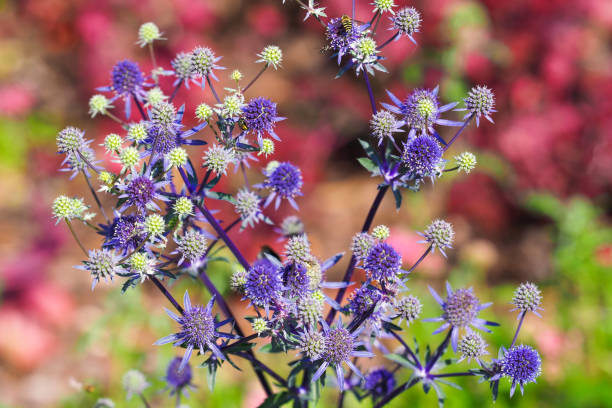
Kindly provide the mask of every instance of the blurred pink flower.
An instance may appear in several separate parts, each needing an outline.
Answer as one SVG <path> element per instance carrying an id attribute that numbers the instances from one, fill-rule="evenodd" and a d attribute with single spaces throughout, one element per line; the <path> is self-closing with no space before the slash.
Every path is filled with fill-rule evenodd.
<path id="1" fill-rule="evenodd" d="M 26 86 L 18 84 L 8 84 L 0 87 L 0 115 L 11 117 L 22 116 L 28 114 L 32 108 L 36 100 L 34 93 Z"/>

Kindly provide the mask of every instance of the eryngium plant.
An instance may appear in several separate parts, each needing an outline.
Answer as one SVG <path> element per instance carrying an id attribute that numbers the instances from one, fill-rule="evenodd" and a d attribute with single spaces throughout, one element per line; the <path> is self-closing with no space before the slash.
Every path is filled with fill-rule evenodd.
<path id="1" fill-rule="evenodd" d="M 328 282 L 326 273 L 344 254 L 313 254 L 303 223 L 294 214 L 281 222 L 275 230 L 286 243 L 283 255 L 264 249 L 256 259 L 247 259 L 228 234 L 236 227 L 257 228 L 273 223 L 271 215 L 282 205 L 298 210 L 303 184 L 302 171 L 292 163 L 272 160 L 279 137 L 274 131 L 281 107 L 264 96 L 248 94 L 252 84 L 269 68 L 282 68 L 283 53 L 278 46 L 267 46 L 256 56 L 263 69 L 244 87 L 240 70 L 230 73 L 236 87 L 220 95 L 215 89 L 220 59 L 211 48 L 200 46 L 177 55 L 169 68 L 156 66 L 153 44 L 164 37 L 152 22 L 140 28 L 138 44 L 149 48 L 154 68 L 148 75 L 133 61 L 119 61 L 111 70 L 110 84 L 90 99 L 90 116 L 108 116 L 118 123 L 115 133 L 108 135 L 102 144 L 107 154 L 122 166 L 118 173 L 103 168 L 83 130 L 68 126 L 57 134 L 58 153 L 65 155 L 64 170 L 84 177 L 104 222 L 95 225 L 83 199 L 60 196 L 53 204 L 53 217 L 65 222 L 86 257 L 79 268 L 90 273 L 93 290 L 98 283 L 121 280 L 123 291 L 151 281 L 168 300 L 173 310 L 165 309 L 176 328 L 154 344 L 185 349 L 169 363 L 166 377 L 168 393 L 180 399 L 192 386 L 192 363 L 205 367 L 213 381 L 218 368 L 234 370 L 232 359 L 242 358 L 250 363 L 267 396 L 262 406 L 278 406 L 291 402 L 298 408 L 316 403 L 323 386 L 338 387 L 340 407 L 347 391 L 380 407 L 416 384 L 436 392 L 441 405 L 444 401 L 443 387 L 455 376 L 474 376 L 489 384 L 495 399 L 501 379 L 510 379 L 510 394 L 540 376 L 540 357 L 533 347 L 515 344 L 525 315 L 540 310 L 541 293 L 533 283 L 520 284 L 512 301 L 520 317 L 515 337 L 491 359 L 484 335 L 497 325 L 481 316 L 490 303 L 482 303 L 472 288 L 452 288 L 448 283 L 444 295 L 429 288 L 441 309 L 437 317 L 425 319 L 439 324 L 433 335 L 440 334 L 441 342 L 431 351 L 405 342 L 403 331 L 424 314 L 435 316 L 435 310 L 424 311 L 418 297 L 406 294 L 408 277 L 428 255 L 438 249 L 445 257 L 454 241 L 453 225 L 442 219 L 433 220 L 421 233 L 425 250 L 417 262 L 405 270 L 400 254 L 388 241 L 391 232 L 384 224 L 371 228 L 382 198 L 391 193 L 399 210 L 403 194 L 412 193 L 452 171 L 472 171 L 477 159 L 471 152 L 459 153 L 450 164 L 444 155 L 470 123 L 484 117 L 492 122 L 495 95 L 486 86 L 475 86 L 462 102 L 441 102 L 437 87 L 411 90 L 398 97 L 387 90 L 385 102 L 377 104 L 369 77 L 377 71 L 384 72 L 384 48 L 402 37 L 414 42 L 421 25 L 421 14 L 413 8 L 396 9 L 392 0 L 376 1 L 368 23 L 359 23 L 352 14 L 328 18 L 323 7 L 296 0 L 307 14 L 321 22 L 327 45 L 323 48 L 340 67 L 339 76 L 352 71 L 363 79 L 372 110 L 369 137 L 359 140 L 366 154 L 357 160 L 379 181 L 378 190 L 361 230 L 352 239 L 350 260 L 342 282 Z M 249 307 L 250 335 L 241 328 L 227 303 L 210 278 L 208 265 L 223 244 L 236 258 L 230 285 Z M 186 292 L 180 304 L 165 286 L 169 281 L 197 277 L 212 295 L 206 305 L 194 305 Z M 195 106 L 195 126 L 184 126 L 185 105 L 175 101 L 178 89 L 192 85 L 212 94 L 216 104 Z M 86 250 L 71 225 L 80 221 L 103 237 L 99 248 Z M 260 361 L 258 353 L 286 354 L 291 371 L 284 377 Z M 135 394 L 145 400 L 146 378 L 136 371 L 127 374 L 124 381 L 129 397 Z M 219 191 L 218 184 L 230 169 L 241 170 L 245 185 L 233 192 Z M 220 200 L 233 205 L 237 216 L 234 220 L 219 220 L 212 210 Z M 457 360 L 443 357 L 450 345 L 459 361 L 466 360 L 473 367 L 463 371 L 450 368 Z M 362 373 L 362 360 L 385 357 L 389 364 Z M 245 167 L 262 164 L 261 179 L 255 184 L 248 179 Z M 163 90 L 158 83 L 161 76 L 175 77 L 173 89 Z M 448 141 L 437 132 L 441 126 L 458 128 Z M 99 193 L 115 201 L 112 210 L 103 208 Z M 355 268 L 365 270 L 365 281 L 351 281 Z M 395 352 L 389 352 L 380 339 L 399 342 Z M 459 122 L 451 119 L 454 111 L 468 111 Z M 379 42 L 379 29 L 392 32 L 388 39 Z M 348 299 L 344 297 L 350 284 L 357 286 Z M 255 340 L 268 343 L 257 350 Z M 338 290 L 334 298 L 328 297 L 329 290 Z M 123 115 L 115 110 L 123 105 Z"/>

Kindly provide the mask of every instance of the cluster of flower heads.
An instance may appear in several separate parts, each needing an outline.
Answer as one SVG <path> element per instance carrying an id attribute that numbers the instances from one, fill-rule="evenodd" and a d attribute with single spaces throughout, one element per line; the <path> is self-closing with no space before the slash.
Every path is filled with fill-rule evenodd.
<path id="1" fill-rule="evenodd" d="M 424 307 L 416 295 L 406 294 L 408 277 L 428 255 L 437 251 L 446 256 L 454 241 L 453 225 L 437 218 L 421 232 L 424 254 L 406 270 L 400 248 L 394 247 L 390 228 L 384 225 L 369 228 L 382 198 L 390 189 L 399 210 L 403 191 L 417 191 L 425 178 L 435 179 L 451 171 L 470 173 L 476 167 L 476 157 L 468 151 L 454 156 L 455 166 L 448 167 L 443 155 L 472 120 L 491 119 L 496 99 L 486 86 L 475 86 L 464 99 L 464 108 L 457 109 L 458 102 L 440 103 L 439 87 L 416 89 L 401 99 L 387 91 L 390 101 L 377 110 L 369 78 L 376 70 L 385 72 L 383 50 L 389 43 L 405 36 L 414 43 L 421 26 L 421 15 L 414 7 L 397 8 L 393 0 L 374 0 L 371 20 L 365 24 L 348 15 L 326 18 L 325 9 L 311 0 L 299 6 L 324 26 L 327 42 L 324 48 L 340 66 L 340 75 L 354 68 L 357 75 L 363 73 L 373 112 L 369 124 L 371 140 L 360 141 L 367 155 L 360 163 L 382 182 L 363 230 L 352 238 L 348 268 L 341 283 L 326 281 L 327 272 L 341 260 L 343 253 L 322 261 L 315 255 L 303 222 L 296 216 L 288 216 L 274 229 L 285 246 L 281 254 L 264 246 L 256 260 L 249 262 L 228 235 L 234 225 L 251 228 L 274 223 L 269 216 L 285 202 L 297 210 L 304 182 L 301 170 L 292 163 L 270 159 L 280 138 L 274 130 L 279 117 L 277 104 L 263 96 L 249 97 L 247 90 L 267 68 L 282 68 L 283 53 L 278 46 L 266 46 L 255 61 L 264 64 L 260 73 L 244 87 L 240 70 L 233 70 L 228 77 L 235 85 L 220 96 L 215 89 L 221 60 L 210 47 L 199 46 L 176 55 L 167 70 L 156 65 L 153 44 L 166 38 L 153 22 L 140 26 L 137 45 L 149 48 L 154 68 L 148 75 L 132 60 L 119 61 L 111 70 L 110 83 L 89 99 L 91 117 L 108 117 L 118 123 L 116 131 L 105 136 L 102 144 L 105 156 L 121 166 L 118 172 L 105 169 L 83 130 L 68 126 L 57 135 L 57 153 L 65 155 L 61 170 L 84 175 L 103 220 L 96 225 L 84 199 L 59 196 L 52 205 L 53 217 L 66 223 L 87 258 L 78 268 L 91 274 L 93 289 L 98 282 L 124 278 L 123 291 L 150 279 L 177 311 L 165 310 L 178 326 L 177 332 L 157 340 L 156 345 L 171 344 L 185 351 L 169 363 L 165 378 L 171 395 L 184 396 L 193 385 L 190 362 L 195 350 L 211 374 L 234 357 L 246 358 L 253 366 L 269 397 L 274 397 L 261 368 L 274 378 L 286 398 L 300 402 L 314 400 L 330 366 L 339 390 L 370 397 L 380 406 L 419 381 L 426 391 L 433 387 L 442 400 L 439 376 L 450 360 L 440 359 L 450 345 L 461 361 L 479 365 L 460 375 L 475 375 L 489 382 L 495 397 L 501 378 L 511 379 L 511 393 L 540 376 L 541 362 L 536 349 L 515 343 L 526 313 L 538 314 L 542 298 L 536 285 L 524 282 L 517 290 L 512 301 L 521 319 L 511 346 L 501 348 L 497 358 L 487 362 L 488 346 L 481 333 L 498 324 L 479 317 L 490 303 L 482 304 L 470 287 L 453 290 L 449 284 L 444 298 L 429 288 L 442 310 L 440 317 L 422 320 L 442 323 L 433 334 L 446 333 L 437 349 L 423 357 L 403 340 L 399 331 L 419 321 Z M 247 316 L 253 335 L 245 335 L 207 273 L 210 260 L 222 260 L 214 246 L 221 240 L 238 261 L 230 279 L 230 288 L 243 297 L 255 315 Z M 256 337 L 268 339 L 267 352 L 297 351 L 300 357 L 286 380 L 259 361 L 250 342 Z M 186 291 L 181 306 L 162 282 L 183 276 L 198 277 L 213 295 L 206 306 L 193 304 Z M 178 89 L 197 83 L 196 92 L 210 91 L 209 100 L 196 106 L 194 118 L 185 118 L 186 106 L 175 102 Z M 128 399 L 137 394 L 145 401 L 144 390 L 150 386 L 143 374 L 133 369 L 122 378 Z M 85 250 L 71 221 L 78 221 L 101 235 L 100 248 Z M 231 169 L 243 172 L 244 186 L 231 194 L 217 190 L 218 182 Z M 387 356 L 397 367 L 378 367 L 362 375 L 359 358 Z M 233 206 L 237 220 L 223 223 L 211 209 L 217 202 Z M 249 183 L 247 169 L 263 157 L 260 183 Z M 377 42 L 377 28 L 384 27 L 383 16 L 389 16 L 387 41 Z M 439 126 L 457 127 L 457 132 L 448 142 L 439 132 Z M 412 380 L 398 387 L 399 367 L 407 368 Z M 398 339 L 401 351 L 390 352 L 382 339 Z M 97 193 L 116 200 L 107 214 Z M 362 268 L 364 279 L 352 288 L 353 269 Z M 159 77 L 174 77 L 173 89 L 162 89 Z M 468 111 L 461 122 L 448 119 L 452 111 Z M 124 115 L 115 114 L 117 100 L 122 99 Z M 219 319 L 213 312 L 215 300 L 225 319 Z M 113 406 L 112 400 L 100 399 L 97 406 Z M 294 387 L 299 373 L 303 373 L 302 387 Z M 338 290 L 335 298 L 329 297 L 329 290 Z"/>

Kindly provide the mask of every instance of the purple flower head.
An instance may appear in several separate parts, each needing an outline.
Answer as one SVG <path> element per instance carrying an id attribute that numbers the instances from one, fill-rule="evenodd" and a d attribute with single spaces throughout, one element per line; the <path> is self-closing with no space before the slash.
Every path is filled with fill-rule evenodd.
<path id="1" fill-rule="evenodd" d="M 277 117 L 277 111 L 276 104 L 265 98 L 261 97 L 257 97 L 250 100 L 248 104 L 242 108 L 244 120 L 248 129 L 254 131 L 261 138 L 264 132 L 266 132 L 276 140 L 280 140 L 274 131 L 275 123 L 285 118 Z"/>
<path id="2" fill-rule="evenodd" d="M 173 395 L 178 392 L 182 390 L 186 387 L 191 387 L 194 385 L 191 383 L 192 377 L 192 370 L 190 364 L 186 364 L 180 371 L 179 369 L 182 360 L 180 357 L 176 357 L 171 360 L 167 368 L 166 373 L 165 381 L 166 381 L 171 390 L 170 394 Z"/>
<path id="3" fill-rule="evenodd" d="M 379 290 L 368 286 L 362 286 L 353 292 L 349 301 L 348 307 L 351 312 L 355 315 L 360 315 L 365 313 L 373 306 L 380 301 L 382 296 Z"/>
<path id="4" fill-rule="evenodd" d="M 194 80 L 195 74 L 191 60 L 191 54 L 183 53 L 178 53 L 171 63 L 176 79 L 173 85 L 176 86 L 182 81 L 189 90 L 189 81 Z"/>
<path id="5" fill-rule="evenodd" d="M 66 172 L 72 172 L 70 179 L 75 178 L 80 172 L 84 172 L 89 177 L 91 177 L 90 170 L 92 165 L 96 169 L 100 168 L 96 165 L 101 162 L 96 159 L 94 151 L 89 147 L 85 146 L 78 151 L 74 151 L 67 153 L 66 157 L 61 164 L 67 166 L 62 168 L 59 171 Z"/>
<path id="6" fill-rule="evenodd" d="M 344 362 L 358 377 L 363 377 L 359 369 L 350 361 L 354 357 L 373 357 L 373 353 L 366 351 L 359 351 L 355 349 L 363 344 L 355 339 L 359 335 L 360 329 L 352 333 L 342 326 L 341 320 L 339 319 L 337 327 L 331 329 L 323 320 L 322 322 L 324 333 L 325 345 L 323 353 L 321 354 L 322 364 L 312 377 L 312 381 L 318 380 L 330 364 L 335 368 L 339 390 L 344 390 L 344 371 L 342 366 Z"/>
<path id="7" fill-rule="evenodd" d="M 120 95 L 128 95 L 139 92 L 142 88 L 144 80 L 143 74 L 137 64 L 129 60 L 125 60 L 117 63 L 113 68 L 111 76 L 112 80 L 112 89 Z"/>
<path id="8" fill-rule="evenodd" d="M 217 328 L 228 322 L 217 323 L 212 314 L 212 309 L 214 301 L 214 296 L 210 301 L 205 308 L 200 305 L 192 306 L 189 296 L 186 290 L 183 300 L 184 306 L 184 313 L 180 316 L 165 308 L 167 314 L 181 326 L 181 330 L 177 333 L 165 337 L 158 340 L 154 345 L 161 345 L 171 343 L 175 346 L 186 346 L 186 351 L 177 370 L 182 371 L 188 363 L 194 348 L 199 349 L 200 354 L 204 354 L 205 348 L 211 350 L 215 357 L 221 360 L 226 358 L 215 343 L 218 336 L 231 338 L 234 336 L 218 332 Z"/>
<path id="9" fill-rule="evenodd" d="M 457 105 L 456 101 L 439 107 L 438 96 L 438 86 L 432 90 L 426 89 L 418 89 L 414 91 L 402 102 L 395 95 L 388 91 L 387 93 L 394 105 L 383 103 L 382 105 L 392 112 L 402 116 L 405 122 L 410 128 L 409 139 L 418 132 L 425 134 L 435 134 L 433 126 L 436 124 L 446 126 L 461 126 L 463 122 L 450 121 L 440 118 L 440 114 L 450 110 Z"/>
<path id="10" fill-rule="evenodd" d="M 142 224 L 144 217 L 131 214 L 132 215 L 119 216 L 115 217 L 110 227 L 107 232 L 104 246 L 121 250 L 124 254 L 135 249 L 142 243 L 146 236 L 143 231 Z"/>
<path id="11" fill-rule="evenodd" d="M 262 259 L 255 261 L 248 272 L 245 287 L 245 296 L 250 300 L 253 305 L 260 307 L 266 307 L 266 312 L 272 302 L 280 298 L 283 288 L 281 276 L 279 268 L 270 261 L 266 259 Z"/>
<path id="12" fill-rule="evenodd" d="M 434 174 L 442 158 L 443 150 L 439 143 L 432 137 L 425 135 L 421 135 L 404 144 L 404 150 L 401 159 L 402 163 L 408 168 L 409 172 L 420 178 L 425 176 Z"/>
<path id="13" fill-rule="evenodd" d="M 371 393 L 374 400 L 381 398 L 390 393 L 395 387 L 396 381 L 393 373 L 384 368 L 380 368 L 371 371 L 365 378 L 363 388 Z"/>
<path id="14" fill-rule="evenodd" d="M 525 383 L 536 382 L 536 378 L 541 374 L 541 360 L 538 352 L 531 347 L 523 345 L 518 345 L 506 351 L 502 361 L 502 373 L 512 379 L 512 384 L 509 396 L 513 395 L 517 384 L 520 386 L 521 394 L 523 394 L 523 388 Z"/>
<path id="15" fill-rule="evenodd" d="M 153 201 L 157 199 L 168 201 L 159 192 L 160 189 L 168 183 L 166 182 L 156 182 L 148 175 L 138 175 L 134 174 L 127 185 L 122 185 L 123 193 L 119 198 L 126 198 L 126 203 L 122 206 L 122 210 L 133 205 L 142 213 L 146 213 L 147 209 L 152 209 L 160 211 L 159 206 Z"/>
<path id="16" fill-rule="evenodd" d="M 298 297 L 302 297 L 307 295 L 310 291 L 310 279 L 308 275 L 307 267 L 301 263 L 293 263 L 288 266 L 286 273 L 286 286 L 289 291 L 290 295 Z"/>
<path id="17" fill-rule="evenodd" d="M 191 66 L 194 74 L 202 79 L 201 85 L 204 89 L 206 77 L 210 77 L 216 80 L 218 80 L 214 73 L 214 69 L 226 69 L 215 64 L 221 59 L 221 57 L 217 57 L 211 49 L 207 47 L 197 47 L 191 52 L 190 56 Z"/>
<path id="18" fill-rule="evenodd" d="M 367 29 L 368 24 L 360 25 L 355 22 L 351 22 L 351 30 L 346 30 L 345 24 L 343 24 L 343 18 L 345 19 L 348 17 L 331 18 L 327 25 L 327 32 L 326 32 L 328 43 L 328 48 L 337 55 L 338 66 L 340 64 L 342 57 L 350 51 L 353 44 L 361 37 L 363 32 Z"/>
<path id="19" fill-rule="evenodd" d="M 103 279 L 108 282 L 109 277 L 111 281 L 116 274 L 126 272 L 119 264 L 120 257 L 113 251 L 106 249 L 95 249 L 89 251 L 89 260 L 83 261 L 83 265 L 75 267 L 78 269 L 85 270 L 89 272 L 92 278 L 92 284 L 91 289 L 93 290 L 99 281 Z"/>
<path id="20" fill-rule="evenodd" d="M 519 319 L 522 313 L 531 312 L 540 317 L 541 317 L 537 310 L 544 310 L 540 306 L 542 299 L 541 293 L 537 285 L 530 282 L 524 282 L 519 285 L 515 292 L 511 303 L 516 307 L 512 311 L 516 310 L 520 311 Z"/>
<path id="21" fill-rule="evenodd" d="M 497 112 L 494 108 L 495 104 L 495 98 L 492 90 L 484 86 L 479 85 L 471 89 L 464 101 L 466 107 L 461 109 L 455 109 L 458 111 L 469 111 L 464 117 L 464 120 L 473 115 L 476 119 L 477 126 L 479 126 L 480 117 L 483 116 L 492 123 L 494 123 L 490 113 Z"/>
<path id="22" fill-rule="evenodd" d="M 263 184 L 263 186 L 271 190 L 271 194 L 267 198 L 263 206 L 266 207 L 275 199 L 275 209 L 279 207 L 281 199 L 287 199 L 292 206 L 297 210 L 297 205 L 294 200 L 294 196 L 301 196 L 302 194 L 300 190 L 303 184 L 302 174 L 300 169 L 292 164 L 287 162 L 279 163 L 267 174 L 268 178 Z"/>
<path id="23" fill-rule="evenodd" d="M 425 238 L 424 241 L 420 241 L 420 243 L 428 243 L 434 252 L 437 247 L 446 258 L 445 248 L 452 248 L 452 244 L 454 239 L 454 229 L 450 223 L 440 219 L 437 219 L 430 223 L 423 233 L 417 233 Z"/>
<path id="24" fill-rule="evenodd" d="M 404 35 L 408 36 L 413 43 L 416 44 L 416 42 L 413 37 L 413 34 L 419 32 L 420 27 L 421 23 L 421 17 L 419 12 L 415 8 L 407 7 L 400 10 L 394 15 L 390 17 L 391 22 L 392 20 L 393 26 L 389 29 L 393 30 L 397 30 L 400 35 Z"/>
<path id="25" fill-rule="evenodd" d="M 442 308 L 443 312 L 442 317 L 427 319 L 423 321 L 432 322 L 444 322 L 442 326 L 437 329 L 434 334 L 440 333 L 450 327 L 453 351 L 457 352 L 458 337 L 460 329 L 469 329 L 470 326 L 487 332 L 492 332 L 484 326 L 498 326 L 498 324 L 477 317 L 480 311 L 490 306 L 493 303 L 480 304 L 479 300 L 474 294 L 472 288 L 466 289 L 464 288 L 453 291 L 448 281 L 446 285 L 447 291 L 447 297 L 443 300 L 433 288 L 429 287 L 430 292 Z"/>
<path id="26" fill-rule="evenodd" d="M 364 268 L 368 274 L 368 276 L 375 280 L 382 281 L 393 281 L 401 271 L 402 259 L 400 255 L 395 251 L 393 247 L 386 243 L 382 242 L 377 244 L 370 249 L 364 263 Z"/>

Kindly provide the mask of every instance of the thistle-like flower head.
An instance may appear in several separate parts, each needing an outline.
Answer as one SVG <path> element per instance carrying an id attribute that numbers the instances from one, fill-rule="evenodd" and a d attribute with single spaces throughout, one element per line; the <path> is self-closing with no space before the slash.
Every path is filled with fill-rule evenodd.
<path id="1" fill-rule="evenodd" d="M 461 356 L 459 362 L 467 358 L 468 362 L 472 359 L 478 359 L 482 356 L 488 354 L 487 348 L 487 344 L 480 334 L 474 331 L 468 331 L 461 339 L 458 344 L 458 351 Z"/>
<path id="2" fill-rule="evenodd" d="M 485 86 L 479 86 L 474 87 L 469 91 L 468 96 L 464 99 L 465 109 L 460 109 L 468 111 L 464 119 L 472 115 L 476 118 L 478 127 L 480 117 L 483 116 L 492 123 L 494 123 L 490 115 L 497 110 L 494 109 L 495 103 L 495 98 L 492 90 Z"/>
<path id="3" fill-rule="evenodd" d="M 278 46 L 274 45 L 268 45 L 257 55 L 260 59 L 255 62 L 263 62 L 269 66 L 273 66 L 275 70 L 281 65 L 283 57 L 282 50 Z"/>
<path id="4" fill-rule="evenodd" d="M 143 24 L 139 27 L 138 34 L 138 44 L 142 47 L 152 43 L 157 40 L 163 40 L 162 34 L 156 24 L 152 22 L 148 22 Z"/>
<path id="5" fill-rule="evenodd" d="M 201 232 L 194 229 L 189 229 L 182 236 L 175 239 L 177 246 L 177 252 L 181 254 L 181 258 L 178 263 L 179 265 L 186 259 L 192 264 L 196 262 L 201 258 L 202 258 L 208 247 L 206 236 Z"/>
<path id="6" fill-rule="evenodd" d="M 310 244 L 308 238 L 306 234 L 302 234 L 291 237 L 285 245 L 285 255 L 291 262 L 300 263 L 305 263 L 312 259 L 312 256 L 310 250 Z"/>
<path id="7" fill-rule="evenodd" d="M 368 253 L 364 263 L 364 268 L 368 274 L 368 276 L 375 280 L 384 281 L 394 281 L 398 274 L 401 273 L 402 259 L 400 255 L 396 252 L 394 248 L 385 242 L 381 242 L 373 246 Z"/>
<path id="8" fill-rule="evenodd" d="M 113 68 L 111 76 L 112 76 L 112 89 L 118 94 L 123 96 L 127 95 L 136 94 L 141 91 L 144 81 L 144 77 L 139 67 L 136 63 L 129 60 L 125 60 L 117 63 Z"/>
<path id="9" fill-rule="evenodd" d="M 373 399 L 376 400 L 385 396 L 394 390 L 396 382 L 394 374 L 385 368 L 378 368 L 369 372 L 364 381 L 363 388 L 371 393 Z"/>
<path id="10" fill-rule="evenodd" d="M 422 311 L 422 305 L 420 301 L 417 297 L 411 295 L 399 299 L 394 302 L 394 309 L 396 312 L 396 317 L 400 318 L 399 322 L 401 322 L 404 318 L 409 326 L 413 321 L 418 319 Z"/>
<path id="11" fill-rule="evenodd" d="M 452 248 L 452 244 L 454 239 L 454 229 L 450 223 L 440 219 L 437 219 L 428 225 L 424 232 L 418 234 L 424 237 L 424 241 L 419 241 L 431 245 L 432 249 L 438 248 L 443 255 L 446 256 L 445 249 L 448 248 Z"/>
<path id="12" fill-rule="evenodd" d="M 476 157 L 473 153 L 469 152 L 464 152 L 454 157 L 457 166 L 459 171 L 463 171 L 468 174 L 476 167 L 477 161 Z"/>
<path id="13" fill-rule="evenodd" d="M 89 142 L 84 139 L 84 131 L 74 127 L 66 127 L 61 131 L 57 134 L 56 139 L 57 148 L 59 153 L 74 153 L 79 151 L 83 149 L 87 146 Z"/>
<path id="14" fill-rule="evenodd" d="M 353 254 L 359 262 L 364 262 L 369 252 L 375 244 L 375 239 L 371 235 L 366 232 L 360 232 L 353 236 L 351 244 L 351 250 Z"/>
<path id="15" fill-rule="evenodd" d="M 253 305 L 260 307 L 268 307 L 274 301 L 280 298 L 283 288 L 282 280 L 279 269 L 273 263 L 266 259 L 262 259 L 255 262 L 248 271 L 247 280 L 245 286 L 245 296 L 250 300 Z"/>
<path id="16" fill-rule="evenodd" d="M 249 130 L 252 130 L 260 136 L 265 132 L 269 133 L 273 137 L 277 140 L 279 140 L 274 131 L 275 123 L 283 119 L 277 116 L 277 112 L 276 103 L 262 97 L 258 97 L 250 100 L 248 104 L 242 108 L 243 118 Z"/>
<path id="17" fill-rule="evenodd" d="M 419 32 L 421 24 L 421 16 L 419 12 L 414 8 L 410 7 L 406 7 L 398 11 L 395 15 L 390 18 L 393 24 L 391 29 L 398 30 L 399 34 L 408 36 L 412 42 L 416 44 L 416 42 L 413 37 L 413 34 Z"/>
<path id="18" fill-rule="evenodd" d="M 103 279 L 106 281 L 113 278 L 116 274 L 124 272 L 124 269 L 118 263 L 120 259 L 115 252 L 103 248 L 102 250 L 96 249 L 90 250 L 88 259 L 83 262 L 83 266 L 79 266 L 76 268 L 88 271 L 92 278 L 92 285 L 91 289 L 93 290 L 98 282 Z"/>
<path id="19" fill-rule="evenodd" d="M 513 395 L 517 384 L 520 386 L 521 394 L 523 394 L 524 385 L 531 382 L 536 382 L 536 378 L 541 374 L 541 360 L 538 352 L 532 347 L 524 345 L 517 345 L 506 351 L 502 361 L 502 373 L 512 380 L 510 395 Z"/>
<path id="20" fill-rule="evenodd" d="M 252 227 L 261 220 L 266 218 L 261 210 L 260 205 L 261 198 L 254 192 L 248 189 L 244 188 L 237 193 L 234 207 L 236 212 L 240 217 L 244 226 L 248 225 Z"/>
<path id="21" fill-rule="evenodd" d="M 512 303 L 516 308 L 512 310 L 517 310 L 521 312 L 531 312 L 541 317 L 537 310 L 544 310 L 539 306 L 541 305 L 542 297 L 540 290 L 536 285 L 530 282 L 525 282 L 520 284 L 514 293 Z"/>
<path id="22" fill-rule="evenodd" d="M 191 364 L 186 364 L 180 371 L 179 369 L 182 359 L 179 357 L 174 357 L 170 362 L 166 370 L 166 375 L 164 379 L 171 390 L 170 394 L 173 395 L 179 392 L 186 387 L 191 387 L 193 386 L 191 382 L 192 378 L 192 373 Z"/>
<path id="23" fill-rule="evenodd" d="M 326 342 L 325 338 L 322 333 L 315 331 L 310 331 L 306 330 L 308 331 L 303 332 L 299 339 L 299 345 L 301 353 L 312 361 L 318 360 L 325 351 Z"/>
<path id="24" fill-rule="evenodd" d="M 401 126 L 405 123 L 401 121 L 398 121 L 392 113 L 386 110 L 380 110 L 371 117 L 370 124 L 370 130 L 373 136 L 378 139 L 378 145 L 380 146 L 384 140 L 389 139 L 393 141 L 394 137 L 393 133 L 401 132 Z"/>
<path id="25" fill-rule="evenodd" d="M 133 395 L 139 395 L 150 385 L 147 381 L 143 373 L 135 369 L 133 369 L 128 371 L 123 375 L 122 380 L 122 385 L 126 393 L 126 397 L 129 401 Z"/>
<path id="26" fill-rule="evenodd" d="M 267 172 L 267 179 L 262 185 L 272 191 L 263 206 L 266 207 L 276 198 L 275 207 L 278 208 L 280 204 L 280 199 L 287 199 L 293 207 L 297 209 L 297 205 L 294 200 L 294 197 L 302 195 L 301 190 L 303 183 L 302 174 L 300 169 L 292 164 L 287 162 L 279 163 L 271 171 Z"/>
<path id="27" fill-rule="evenodd" d="M 225 175 L 228 167 L 235 159 L 235 155 L 233 150 L 225 147 L 221 145 L 216 144 L 211 146 L 205 153 L 203 158 L 204 160 L 204 166 L 213 171 L 219 175 Z"/>
<path id="28" fill-rule="evenodd" d="M 420 178 L 434 174 L 442 158 L 443 150 L 439 143 L 431 136 L 424 135 L 416 137 L 410 141 L 404 144 L 404 150 L 401 158 L 402 162 L 408 169 L 410 173 Z"/>

